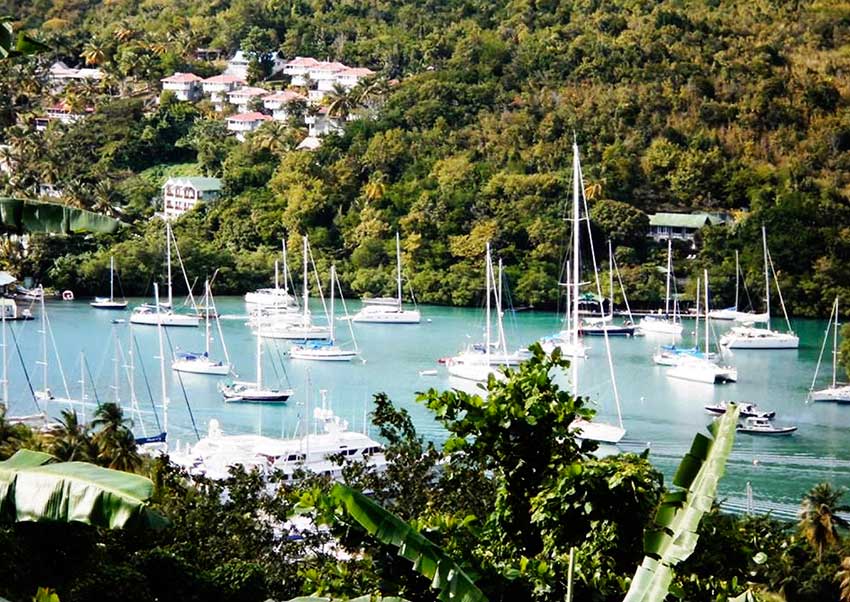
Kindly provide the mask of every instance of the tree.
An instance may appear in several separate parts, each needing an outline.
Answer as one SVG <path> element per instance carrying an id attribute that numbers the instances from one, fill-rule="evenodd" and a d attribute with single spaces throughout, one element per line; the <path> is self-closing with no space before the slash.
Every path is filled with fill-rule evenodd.
<path id="1" fill-rule="evenodd" d="M 605 239 L 610 239 L 615 246 L 621 245 L 634 247 L 643 243 L 649 231 L 649 218 L 643 211 L 623 202 L 612 200 L 600 200 L 593 204 L 590 210 L 591 221 L 602 230 Z"/>
<path id="2" fill-rule="evenodd" d="M 841 589 L 839 602 L 850 602 L 850 556 L 842 558 L 840 569 L 835 576 L 836 581 L 838 581 Z"/>
<path id="3" fill-rule="evenodd" d="M 804 497 L 800 507 L 799 527 L 802 533 L 811 546 L 816 550 L 818 561 L 822 558 L 824 549 L 834 545 L 839 541 L 838 527 L 847 528 L 850 524 L 836 513 L 850 510 L 850 506 L 838 504 L 844 492 L 833 488 L 829 483 L 818 483 Z"/>
<path id="4" fill-rule="evenodd" d="M 349 90 L 337 83 L 324 99 L 327 103 L 328 111 L 328 116 L 334 118 L 344 121 L 348 118 L 350 114 L 360 106 L 357 95 L 353 90 Z"/>
<path id="5" fill-rule="evenodd" d="M 85 61 L 87 65 L 94 65 L 96 66 L 102 64 L 106 59 L 106 54 L 105 45 L 101 42 L 97 40 L 91 40 L 85 44 L 83 50 L 82 57 Z"/>
<path id="6" fill-rule="evenodd" d="M 63 461 L 90 461 L 96 453 L 92 446 L 92 442 L 86 425 L 80 423 L 75 410 L 62 410 L 59 426 L 50 432 L 48 447 L 48 452 Z"/>
<path id="7" fill-rule="evenodd" d="M 122 409 L 116 403 L 103 403 L 98 408 L 91 426 L 96 430 L 92 440 L 97 449 L 97 462 L 109 468 L 131 472 L 139 468 L 141 461 L 132 432 L 128 426 L 131 422 L 124 418 Z"/>

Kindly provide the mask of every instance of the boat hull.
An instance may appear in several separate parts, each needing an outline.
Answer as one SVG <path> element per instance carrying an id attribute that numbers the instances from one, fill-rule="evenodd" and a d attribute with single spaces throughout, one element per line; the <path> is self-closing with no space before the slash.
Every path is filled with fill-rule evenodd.
<path id="1" fill-rule="evenodd" d="M 362 311 L 350 318 L 352 322 L 359 323 L 403 324 L 417 324 L 421 322 L 421 313 L 417 310 L 389 311 Z M 384 306 L 377 305 L 369 307 L 376 308 L 383 308 Z"/>
<path id="2" fill-rule="evenodd" d="M 607 331 L 607 336 L 611 337 L 615 336 L 620 337 L 633 337 L 636 333 L 636 326 L 613 326 L 611 327 L 583 327 L 579 329 L 580 336 L 594 336 L 601 337 L 605 336 Z"/>
<path id="3" fill-rule="evenodd" d="M 771 430 L 753 429 L 739 425 L 737 429 L 736 429 L 738 433 L 746 434 L 756 436 L 790 436 L 797 430 L 797 426 L 785 427 L 775 427 Z"/>
<path id="4" fill-rule="evenodd" d="M 222 392 L 225 402 L 232 403 L 285 403 L 293 393 L 292 389 L 284 390 L 268 390 L 252 388 L 243 389 L 224 387 Z"/>
<path id="5" fill-rule="evenodd" d="M 683 327 L 681 323 L 668 321 L 655 318 L 643 318 L 638 325 L 641 331 L 647 334 L 659 334 L 675 336 L 680 336 L 683 331 Z"/>
<path id="6" fill-rule="evenodd" d="M 730 332 L 723 335 L 720 340 L 720 345 L 732 349 L 799 349 L 799 337 L 793 334 L 752 328 L 741 328 L 739 329 L 734 329 Z"/>
<path id="7" fill-rule="evenodd" d="M 842 386 L 840 387 L 831 387 L 817 391 L 813 391 L 809 396 L 809 401 L 816 402 L 833 402 L 843 404 L 850 404 L 850 386 Z"/>
<path id="8" fill-rule="evenodd" d="M 175 360 L 172 364 L 172 369 L 178 372 L 200 374 L 225 376 L 230 373 L 230 365 L 220 362 L 197 360 Z"/>
<path id="9" fill-rule="evenodd" d="M 156 326 L 161 324 L 164 327 L 197 327 L 200 321 L 198 317 L 164 312 L 158 313 L 153 312 L 149 313 L 134 313 L 130 318 L 130 323 L 140 325 L 145 325 Z"/>
<path id="10" fill-rule="evenodd" d="M 289 354 L 292 359 L 314 361 L 324 361 L 343 362 L 350 361 L 357 357 L 358 352 L 335 347 L 321 347 L 315 348 L 296 346 L 290 349 Z"/>
<path id="11" fill-rule="evenodd" d="M 96 301 L 90 302 L 90 306 L 97 309 L 112 310 L 123 310 L 127 308 L 128 304 L 126 301 L 94 300 Z"/>
<path id="12" fill-rule="evenodd" d="M 621 427 L 614 425 L 600 422 L 589 421 L 578 419 L 571 424 L 570 429 L 577 432 L 577 437 L 580 439 L 596 441 L 601 443 L 616 444 L 620 442 L 625 435 L 626 431 Z"/>

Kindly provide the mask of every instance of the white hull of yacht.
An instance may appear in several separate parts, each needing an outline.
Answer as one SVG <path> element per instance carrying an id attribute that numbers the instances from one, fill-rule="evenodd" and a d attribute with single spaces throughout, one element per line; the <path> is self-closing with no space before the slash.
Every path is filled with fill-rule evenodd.
<path id="1" fill-rule="evenodd" d="M 809 401 L 816 402 L 823 402 L 850 403 L 850 385 L 840 386 L 830 387 L 816 391 L 812 391 L 809 396 Z"/>
<path id="2" fill-rule="evenodd" d="M 253 333 L 264 338 L 290 340 L 302 341 L 309 340 L 328 340 L 330 337 L 330 331 L 328 327 L 314 326 L 302 326 L 295 324 L 278 324 L 265 329 L 265 327 Z"/>
<path id="3" fill-rule="evenodd" d="M 198 374 L 214 375 L 225 376 L 230 373 L 230 365 L 222 362 L 213 360 L 209 358 L 198 357 L 197 359 L 178 359 L 172 362 L 172 369 L 178 372 Z"/>
<path id="4" fill-rule="evenodd" d="M 116 310 L 123 310 L 127 308 L 128 304 L 126 301 L 117 301 L 106 298 L 100 298 L 96 297 L 94 301 L 90 302 L 90 306 L 97 309 Z"/>
<path id="5" fill-rule="evenodd" d="M 486 361 L 482 362 L 472 362 L 460 360 L 456 358 L 450 358 L 446 363 L 447 370 L 452 377 L 475 382 L 484 383 L 488 382 L 490 375 L 494 376 L 498 381 L 504 381 L 506 376 L 495 366 L 487 364 Z"/>
<path id="6" fill-rule="evenodd" d="M 680 336 L 683 331 L 683 325 L 679 322 L 672 322 L 668 320 L 650 317 L 645 317 L 639 322 L 638 326 L 644 334 L 659 334 L 675 336 Z"/>
<path id="7" fill-rule="evenodd" d="M 407 324 L 417 324 L 421 322 L 421 313 L 417 310 L 400 310 L 381 305 L 372 305 L 364 308 L 352 317 L 351 321 L 357 323 Z"/>
<path id="8" fill-rule="evenodd" d="M 576 419 L 569 427 L 576 432 L 579 439 L 595 441 L 601 443 L 616 444 L 620 442 L 625 435 L 626 431 L 621 427 L 614 425 L 601 422 L 589 421 L 581 419 Z"/>
<path id="9" fill-rule="evenodd" d="M 732 349 L 799 349 L 799 337 L 790 333 L 785 333 L 764 329 L 745 327 L 737 327 L 722 336 L 720 340 L 720 345 Z"/>
<path id="10" fill-rule="evenodd" d="M 318 346 L 314 347 L 308 346 L 294 346 L 289 350 L 289 354 L 292 359 L 302 360 L 344 362 L 353 360 L 358 356 L 358 352 L 341 348 L 336 346 Z"/>
<path id="11" fill-rule="evenodd" d="M 154 310 L 141 312 L 135 311 L 130 318 L 130 323 L 135 324 L 156 326 L 161 324 L 164 327 L 197 327 L 200 321 L 197 316 L 178 314 L 168 311 L 163 311 L 157 312 Z"/>
<path id="12" fill-rule="evenodd" d="M 295 301 L 293 296 L 281 289 L 260 289 L 260 290 L 249 292 L 244 295 L 244 301 L 246 305 L 257 307 L 279 307 L 283 308 L 295 306 Z"/>
<path id="13" fill-rule="evenodd" d="M 682 361 L 667 370 L 667 375 L 672 378 L 707 384 L 719 384 L 733 382 L 737 382 L 737 369 L 726 366 L 719 366 L 707 360 L 694 358 L 690 358 Z"/>

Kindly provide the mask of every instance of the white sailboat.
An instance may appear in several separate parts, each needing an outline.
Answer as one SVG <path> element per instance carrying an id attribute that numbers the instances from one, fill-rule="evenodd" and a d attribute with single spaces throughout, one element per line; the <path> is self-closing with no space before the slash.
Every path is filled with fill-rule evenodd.
<path id="1" fill-rule="evenodd" d="M 104 297 L 95 297 L 94 301 L 90 303 L 90 306 L 99 309 L 119 310 L 126 309 L 128 304 L 126 299 L 116 300 L 114 296 L 114 256 L 110 256 L 110 293 L 108 298 Z"/>
<path id="2" fill-rule="evenodd" d="M 684 354 L 680 356 L 679 362 L 667 370 L 667 376 L 674 378 L 707 384 L 712 384 L 736 382 L 738 377 L 736 368 L 728 366 L 721 366 L 708 359 L 710 342 L 710 319 L 706 316 L 705 322 L 704 349 L 702 356 Z M 708 303 L 708 273 L 706 269 L 704 273 L 705 287 L 705 302 Z"/>
<path id="3" fill-rule="evenodd" d="M 263 383 L 263 348 L 262 343 L 264 336 L 260 329 L 256 334 L 256 381 L 227 381 L 219 384 L 219 389 L 226 402 L 259 403 L 285 403 L 294 393 L 291 388 L 271 388 Z"/>
<path id="4" fill-rule="evenodd" d="M 359 355 L 353 330 L 350 326 L 350 321 L 348 321 L 354 348 L 348 349 L 337 344 L 335 337 L 335 303 L 335 289 L 339 286 L 340 298 L 342 298 L 342 293 L 337 279 L 335 265 L 332 264 L 330 270 L 330 306 L 328 324 L 329 322 L 329 337 L 327 341 L 305 343 L 291 347 L 289 354 L 292 359 L 323 361 L 350 361 Z"/>
<path id="5" fill-rule="evenodd" d="M 640 329 L 645 333 L 659 334 L 677 337 L 681 335 L 683 330 L 683 326 L 680 320 L 677 320 L 676 303 L 673 304 L 673 313 L 671 318 L 670 312 L 672 265 L 672 240 L 668 238 L 666 277 L 665 308 L 663 316 L 652 315 L 643 317 L 639 324 Z"/>
<path id="6" fill-rule="evenodd" d="M 79 403 L 79 400 L 72 399 L 70 393 L 65 373 L 49 321 L 45 306 L 43 287 L 39 286 L 40 296 L 41 326 L 39 333 L 41 337 L 41 359 L 35 363 L 42 369 L 42 389 L 32 392 L 37 401 L 58 402 L 72 404 Z M 64 397 L 56 397 L 49 386 L 48 335 L 51 341 L 65 395 Z"/>
<path id="7" fill-rule="evenodd" d="M 296 309 L 297 305 L 296 298 L 289 292 L 288 281 L 287 250 L 285 237 L 282 242 L 283 274 L 283 287 L 280 286 L 279 261 L 275 261 L 274 288 L 263 288 L 249 292 L 244 295 L 245 304 L 252 310 L 263 308 L 274 308 L 281 311 L 288 309 Z"/>
<path id="8" fill-rule="evenodd" d="M 738 310 L 739 306 L 739 295 L 740 273 L 739 253 L 736 249 L 735 254 L 736 280 L 735 283 L 735 304 L 731 307 L 721 309 L 709 310 L 709 316 L 714 320 L 743 322 L 754 323 L 763 323 L 769 321 L 769 313 L 756 314 L 752 312 L 742 312 Z"/>
<path id="9" fill-rule="evenodd" d="M 505 376 L 492 361 L 491 304 L 491 285 L 493 285 L 493 270 L 490 246 L 489 241 L 486 245 L 485 270 L 485 294 L 486 298 L 485 307 L 485 340 L 483 352 L 472 353 L 465 351 L 446 360 L 445 364 L 450 375 L 454 377 L 477 382 L 487 382 L 491 375 L 500 380 L 504 380 Z M 502 354 L 506 355 L 504 344 L 503 329 L 501 325 L 501 302 L 497 297 L 496 304 L 497 317 L 502 345 L 500 350 Z"/>
<path id="10" fill-rule="evenodd" d="M 222 330 L 218 318 L 210 286 L 209 280 L 205 280 L 205 289 L 204 317 L 205 327 L 205 350 L 201 352 L 178 351 L 172 363 L 172 369 L 179 372 L 200 374 L 219 375 L 228 375 L 231 370 L 230 360 L 224 340 Z M 219 339 L 222 344 L 225 361 L 217 360 L 211 357 L 211 319 L 216 321 Z"/>
<path id="11" fill-rule="evenodd" d="M 695 322 L 694 331 L 696 338 L 694 346 L 690 347 L 679 347 L 674 344 L 661 345 L 653 355 L 653 362 L 658 365 L 667 366 L 675 366 L 688 357 L 696 357 L 703 358 L 714 361 L 717 355 L 710 351 L 707 355 L 699 348 L 699 333 L 701 285 L 701 280 L 697 277 L 696 296 L 695 294 L 696 305 Z"/>
<path id="12" fill-rule="evenodd" d="M 199 325 L 199 318 L 195 315 L 187 315 L 174 312 L 173 307 L 173 297 L 171 251 L 172 236 L 170 222 L 166 220 L 166 255 L 168 298 L 167 304 L 160 304 L 157 299 L 156 305 L 145 304 L 134 308 L 129 321 L 133 324 L 176 327 L 195 327 Z"/>
<path id="13" fill-rule="evenodd" d="M 763 250 L 764 260 L 766 319 L 766 328 L 757 328 L 750 324 L 734 327 L 721 338 L 720 342 L 722 346 L 734 349 L 797 349 L 799 345 L 799 337 L 793 333 L 777 280 L 776 285 L 780 302 L 788 329 L 787 333 L 771 330 L 770 325 L 770 270 L 772 266 L 766 240 L 766 230 L 762 225 Z"/>
<path id="14" fill-rule="evenodd" d="M 582 174 L 577 143 L 573 142 L 573 196 L 572 219 L 573 229 L 572 246 L 572 270 L 573 278 L 571 286 L 572 314 L 573 323 L 578 325 L 581 283 L 580 242 L 581 221 L 586 221 L 588 240 L 591 236 L 590 225 L 585 201 L 585 217 L 581 217 L 580 205 L 583 188 Z M 604 341 L 614 401 L 617 413 L 617 424 L 606 423 L 600 419 L 589 421 L 582 419 L 575 420 L 571 426 L 579 438 L 604 443 L 617 444 L 625 435 L 626 431 L 623 425 L 622 415 L 615 375 L 608 331 L 604 329 L 601 334 Z M 579 362 L 572 361 L 571 366 L 572 395 L 578 396 L 580 392 L 578 367 Z M 602 297 L 592 240 L 590 246 L 596 282 L 597 296 Z"/>
<path id="15" fill-rule="evenodd" d="M 571 301 L 571 292 L 572 286 L 570 280 L 570 266 L 569 261 L 566 266 L 566 281 L 560 285 L 565 288 L 566 296 L 566 310 L 564 316 L 564 328 L 556 334 L 545 337 L 540 340 L 541 347 L 547 354 L 551 354 L 556 348 L 560 350 L 562 357 L 578 359 L 586 358 L 589 349 L 583 342 L 579 334 L 579 322 L 573 314 L 573 307 Z"/>
<path id="16" fill-rule="evenodd" d="M 838 317 L 839 313 L 839 300 L 836 296 L 825 334 L 814 376 L 809 390 L 808 401 L 815 402 L 827 402 L 850 403 L 850 384 L 840 384 L 837 380 L 838 365 L 837 367 L 838 349 L 839 323 Z M 830 330 L 833 331 L 832 366 L 832 378 L 830 386 L 816 390 L 814 388 L 818 378 L 820 368 L 827 342 L 829 338 Z"/>
<path id="17" fill-rule="evenodd" d="M 275 320 L 263 323 L 262 321 L 256 323 L 256 333 L 266 338 L 309 341 L 319 340 L 324 341 L 328 340 L 330 336 L 330 326 L 317 325 L 313 323 L 311 314 L 309 310 L 309 284 L 308 271 L 311 255 L 306 233 L 303 237 L 303 272 L 302 311 L 299 319 Z"/>
<path id="18" fill-rule="evenodd" d="M 385 303 L 367 304 L 356 314 L 350 320 L 361 323 L 419 324 L 421 320 L 420 310 L 406 310 L 403 306 L 400 242 L 399 232 L 396 232 L 396 246 L 397 264 L 396 268 L 397 282 L 397 296 L 396 301 L 392 306 Z"/>

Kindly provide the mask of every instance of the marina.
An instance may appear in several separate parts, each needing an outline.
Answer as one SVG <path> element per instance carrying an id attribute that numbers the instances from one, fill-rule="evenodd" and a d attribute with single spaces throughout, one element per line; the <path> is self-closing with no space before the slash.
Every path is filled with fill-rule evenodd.
<path id="1" fill-rule="evenodd" d="M 617 447 L 622 451 L 639 452 L 649 447 L 651 461 L 669 478 L 694 435 L 712 421 L 703 407 L 731 399 L 755 403 L 776 412 L 777 423 L 799 427 L 792 437 L 739 437 L 720 492 L 730 505 L 741 504 L 750 482 L 756 507 L 795 509 L 803 492 L 821 480 L 850 481 L 850 451 L 846 444 L 850 408 L 832 403 L 805 403 L 826 326 L 826 320 L 793 320 L 793 328 L 801 338 L 800 349 L 766 352 L 755 350 L 734 351 L 728 360 L 746 377 L 720 387 L 665 377 L 666 367 L 653 364 L 651 357 L 658 343 L 649 337 L 612 338 L 610 342 L 627 434 Z M 288 342 L 264 339 L 264 379 L 289 385 L 294 391 L 285 404 L 226 404 L 217 388 L 223 377 L 168 371 L 170 447 L 191 445 L 207 433 L 210 420 L 217 419 L 224 434 L 256 434 L 289 439 L 304 420 L 307 379 L 311 379 L 310 395 L 317 400 L 319 389 L 326 389 L 329 407 L 356 432 L 368 431 L 367 417 L 373 393 L 386 392 L 397 405 L 409 411 L 420 434 L 440 443 L 446 435 L 424 406 L 415 402 L 417 391 L 455 387 L 474 392 L 480 391 L 475 383 L 456 380 L 436 361 L 481 338 L 485 326 L 480 309 L 421 306 L 423 322 L 400 329 L 393 325 L 354 325 L 362 362 L 300 362 L 287 359 Z M 73 399 L 79 399 L 79 356 L 84 352 L 92 373 L 81 408 L 90 416 L 96 387 L 101 400 L 108 400 L 114 369 L 111 344 L 113 329 L 126 341 L 128 323 L 112 324 L 113 313 L 94 310 L 85 299 L 70 302 L 48 301 L 45 305 Z M 255 337 L 246 323 L 249 317 L 241 297 L 223 297 L 215 299 L 222 330 L 239 380 L 255 380 Z M 132 327 L 138 343 L 136 382 L 139 412 L 126 411 L 142 436 L 141 419 L 148 435 L 157 431 L 146 385 L 139 379 L 146 372 L 152 391 L 158 391 L 157 330 L 149 327 Z M 598 343 L 587 350 L 587 358 L 577 360 L 583 394 L 597 402 L 600 419 L 611 423 L 616 417 L 610 394 L 611 385 L 604 346 Z M 505 336 L 512 349 L 535 341 L 559 328 L 562 318 L 552 311 L 506 312 Z M 37 409 L 15 349 L 9 348 L 10 415 L 33 415 L 42 408 L 55 417 L 67 404 L 41 400 Z M 38 306 L 31 307 L 36 321 L 7 323 L 17 340 L 30 378 L 42 379 Z M 197 346 L 198 329 L 166 329 L 166 355 Z M 685 317 L 682 345 L 692 345 L 694 321 Z M 48 377 L 51 382 L 60 382 L 60 366 L 51 358 Z M 561 387 L 569 387 L 567 374 L 555 376 Z M 321 302 L 312 300 L 313 314 L 322 315 Z M 132 307 L 146 300 L 129 299 Z M 727 324 L 714 325 L 720 334 Z M 342 308 L 337 308 L 336 317 L 343 317 Z"/>

